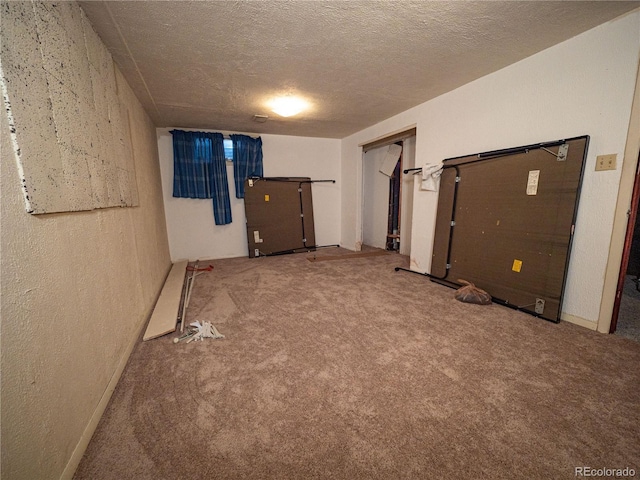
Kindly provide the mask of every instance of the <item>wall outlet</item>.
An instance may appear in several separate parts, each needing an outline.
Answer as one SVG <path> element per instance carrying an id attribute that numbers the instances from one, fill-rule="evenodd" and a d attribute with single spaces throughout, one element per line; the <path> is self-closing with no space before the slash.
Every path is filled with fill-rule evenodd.
<path id="1" fill-rule="evenodd" d="M 596 164 L 595 171 L 613 170 L 617 169 L 616 168 L 616 164 L 617 154 L 609 154 L 607 155 L 601 155 L 597 156 L 596 160 Z"/>

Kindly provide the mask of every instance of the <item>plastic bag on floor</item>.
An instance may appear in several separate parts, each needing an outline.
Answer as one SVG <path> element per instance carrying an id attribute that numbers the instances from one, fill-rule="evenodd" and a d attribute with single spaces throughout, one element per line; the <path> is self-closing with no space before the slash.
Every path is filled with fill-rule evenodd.
<path id="1" fill-rule="evenodd" d="M 464 285 L 455 292 L 455 298 L 461 302 L 485 305 L 492 303 L 492 297 L 485 291 L 477 287 L 472 283 L 464 280 L 458 279 L 459 284 L 460 283 Z"/>

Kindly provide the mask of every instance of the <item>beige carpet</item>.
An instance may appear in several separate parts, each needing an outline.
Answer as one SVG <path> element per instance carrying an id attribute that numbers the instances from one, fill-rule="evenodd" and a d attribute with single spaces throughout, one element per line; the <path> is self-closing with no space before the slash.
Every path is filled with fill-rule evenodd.
<path id="1" fill-rule="evenodd" d="M 515 479 L 574 479 L 575 467 L 640 469 L 640 344 L 623 338 L 599 334 L 564 322 L 557 325 L 497 305 L 479 306 L 455 302 L 452 291 L 415 274 L 394 271 L 394 266 L 406 266 L 406 258 L 396 255 L 372 256 L 341 261 L 309 262 L 306 253 L 276 257 L 214 261 L 215 270 L 198 277 L 189 309 L 189 320 L 211 321 L 226 338 L 175 345 L 172 335 L 138 344 L 74 478 L 79 479 Z"/>
<path id="2" fill-rule="evenodd" d="M 620 307 L 615 334 L 627 338 L 640 342 L 640 291 L 638 290 L 634 281 L 636 277 L 626 275 L 625 281 L 620 303 Z"/>

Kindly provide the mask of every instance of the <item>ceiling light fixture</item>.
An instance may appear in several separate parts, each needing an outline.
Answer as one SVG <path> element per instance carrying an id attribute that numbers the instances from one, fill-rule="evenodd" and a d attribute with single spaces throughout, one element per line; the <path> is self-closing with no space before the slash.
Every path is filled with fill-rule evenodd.
<path id="1" fill-rule="evenodd" d="M 271 110 L 279 115 L 285 117 L 289 117 L 297 114 L 306 109 L 308 105 L 306 101 L 300 98 L 289 95 L 281 97 L 273 99 L 270 103 Z"/>

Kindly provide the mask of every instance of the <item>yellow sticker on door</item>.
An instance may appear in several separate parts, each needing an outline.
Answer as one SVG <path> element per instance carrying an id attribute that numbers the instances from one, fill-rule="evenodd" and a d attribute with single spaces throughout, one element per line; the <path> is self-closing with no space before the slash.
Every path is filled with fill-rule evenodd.
<path id="1" fill-rule="evenodd" d="M 517 272 L 519 273 L 521 270 L 523 262 L 521 260 L 515 259 L 514 259 L 512 267 L 512 271 Z"/>
<path id="2" fill-rule="evenodd" d="M 265 194 L 264 197 L 265 202 L 269 202 L 270 201 L 270 197 L 269 194 Z"/>

